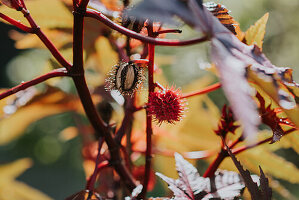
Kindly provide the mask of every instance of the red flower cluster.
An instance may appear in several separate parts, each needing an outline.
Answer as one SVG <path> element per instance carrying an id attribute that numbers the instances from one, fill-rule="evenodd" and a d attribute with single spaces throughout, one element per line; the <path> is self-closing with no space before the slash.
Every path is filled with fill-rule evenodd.
<path id="1" fill-rule="evenodd" d="M 165 121 L 169 123 L 174 123 L 181 120 L 183 116 L 183 114 L 185 110 L 185 100 L 181 98 L 181 91 L 178 89 L 176 89 L 173 87 L 169 88 L 167 88 L 163 90 L 160 90 L 156 92 L 152 92 L 149 97 L 148 106 L 148 110 L 149 114 L 153 115 L 156 121 L 160 124 Z"/>

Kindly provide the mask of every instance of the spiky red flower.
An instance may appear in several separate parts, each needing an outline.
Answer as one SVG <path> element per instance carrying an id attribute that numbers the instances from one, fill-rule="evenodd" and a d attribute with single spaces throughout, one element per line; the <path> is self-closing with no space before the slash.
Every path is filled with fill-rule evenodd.
<path id="1" fill-rule="evenodd" d="M 156 121 L 160 124 L 163 122 L 173 123 L 177 122 L 181 120 L 184 114 L 185 108 L 185 99 L 180 98 L 182 97 L 180 89 L 176 89 L 173 87 L 169 88 L 165 88 L 167 89 L 157 91 L 150 94 L 148 104 L 148 110 L 149 114 L 153 115 Z"/>

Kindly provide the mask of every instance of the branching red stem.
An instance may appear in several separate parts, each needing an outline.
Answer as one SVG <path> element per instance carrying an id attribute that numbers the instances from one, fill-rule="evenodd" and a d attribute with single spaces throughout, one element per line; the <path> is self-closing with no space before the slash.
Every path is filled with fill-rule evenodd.
<path id="1" fill-rule="evenodd" d="M 115 23 L 101 13 L 97 11 L 88 9 L 88 10 L 85 15 L 86 17 L 90 17 L 96 19 L 100 21 L 109 27 L 131 38 L 133 38 L 141 41 L 145 43 L 154 44 L 152 45 L 169 46 L 182 46 L 195 44 L 207 41 L 209 40 L 209 36 L 204 36 L 204 37 L 187 40 L 182 41 L 178 40 L 171 40 L 147 37 L 135 32 L 120 25 Z"/>
<path id="2" fill-rule="evenodd" d="M 244 151 L 255 147 L 268 142 L 272 141 L 272 137 L 268 138 L 267 138 L 254 144 L 248 145 L 249 146 L 244 146 L 234 149 L 232 149 L 233 154 L 235 154 L 235 155 Z M 297 130 L 296 128 L 291 128 L 293 129 L 290 129 L 286 131 L 285 130 L 284 136 L 288 134 Z"/>
<path id="3" fill-rule="evenodd" d="M 25 32 L 29 33 L 33 33 L 35 31 L 30 27 L 29 27 L 14 19 L 7 16 L 2 13 L 0 13 L 0 18 L 1 18 L 6 21 L 18 28 L 24 31 Z"/>
<path id="4" fill-rule="evenodd" d="M 182 98 L 187 98 L 192 97 L 198 95 L 205 94 L 216 90 L 220 88 L 221 88 L 221 83 L 216 83 L 214 84 L 209 86 L 205 88 L 198 91 L 191 92 L 191 93 L 184 94 L 183 93 Z"/>
<path id="5" fill-rule="evenodd" d="M 118 145 L 113 138 L 109 127 L 102 119 L 99 115 L 93 102 L 86 82 L 84 74 L 83 61 L 83 29 L 84 17 L 83 13 L 85 12 L 84 8 L 80 7 L 74 11 L 74 19 L 73 42 L 73 66 L 70 71 L 73 76 L 73 80 L 75 84 L 77 91 L 86 114 L 91 124 L 95 130 L 100 136 L 104 137 L 110 152 L 110 165 L 114 167 L 115 170 L 119 175 L 121 179 L 125 184 L 130 191 L 131 191 L 136 187 L 135 180 L 124 165 L 121 158 Z M 84 1 L 83 5 L 89 1 Z"/>
<path id="6" fill-rule="evenodd" d="M 213 162 L 211 163 L 206 171 L 203 176 L 206 177 L 210 177 L 214 176 L 215 173 L 218 168 L 224 159 L 228 156 L 227 152 L 223 147 Z M 252 144 L 247 146 L 243 146 L 235 149 L 232 149 L 233 154 L 238 154 L 244 151 L 255 147 L 268 142 L 272 141 L 272 138 L 274 137 L 271 137 L 267 138 L 254 144 Z M 230 149 L 242 140 L 238 139 L 230 145 L 229 146 Z M 292 132 L 298 130 L 294 128 L 287 130 L 284 135 L 286 135 Z"/>
<path id="7" fill-rule="evenodd" d="M 65 59 L 54 45 L 42 31 L 43 30 L 37 29 L 37 31 L 35 33 L 45 45 L 49 50 L 57 61 L 64 67 L 68 70 L 70 70 L 72 66 L 72 64 L 71 64 Z"/>
<path id="8" fill-rule="evenodd" d="M 107 160 L 100 163 L 101 152 L 101 148 L 103 144 L 104 141 L 103 138 L 100 138 L 98 144 L 98 151 L 96 160 L 95 164 L 95 168 L 93 173 L 87 182 L 86 187 L 87 190 L 92 191 L 93 191 L 95 182 L 96 180 L 97 174 L 98 176 L 99 171 L 105 167 L 109 166 L 109 162 Z"/>
<path id="9" fill-rule="evenodd" d="M 65 59 L 60 53 L 56 47 L 53 44 L 47 37 L 40 29 L 35 22 L 31 16 L 28 11 L 24 10 L 21 11 L 23 12 L 25 17 L 28 21 L 31 26 L 32 27 L 29 27 L 19 22 L 14 19 L 7 16 L 1 13 L 0 12 L 0 17 L 5 20 L 11 24 L 24 31 L 28 33 L 33 33 L 37 35 L 49 50 L 58 62 L 64 67 L 69 70 L 71 68 L 71 64 L 67 61 Z"/>
<path id="10" fill-rule="evenodd" d="M 0 14 L 0 18 L 4 19 L 5 20 L 11 24 L 24 31 L 28 33 L 33 33 L 37 35 L 49 50 L 58 62 L 64 67 L 69 70 L 71 68 L 71 64 L 62 56 L 58 50 L 53 44 L 47 37 L 40 29 L 38 25 L 36 24 L 34 20 L 31 16 L 28 10 L 26 10 L 26 7 L 23 1 L 20 3 L 24 4 L 24 8 L 22 11 L 22 12 L 29 23 L 31 27 L 29 27 L 19 22 L 14 19 L 7 16 L 1 13 Z"/>
<path id="11" fill-rule="evenodd" d="M 214 176 L 215 173 L 218 168 L 222 162 L 227 156 L 227 155 L 226 151 L 222 149 L 218 154 L 214 161 L 210 164 L 208 168 L 205 172 L 203 176 L 204 178 L 205 176 L 205 178 Z"/>
<path id="12" fill-rule="evenodd" d="M 25 17 L 29 23 L 33 31 L 32 33 L 36 34 L 49 50 L 57 61 L 64 67 L 69 71 L 72 65 L 65 59 L 54 45 L 43 32 L 40 28 L 36 23 L 30 14 L 29 11 L 23 9 L 22 11 Z"/>
<path id="13" fill-rule="evenodd" d="M 8 90 L 0 94 L 0 100 L 18 92 L 22 90 L 24 90 L 29 87 L 36 85 L 49 79 L 55 77 L 68 76 L 68 75 L 67 71 L 63 68 L 59 68 L 61 69 L 57 69 L 50 72 L 41 76 L 26 82 L 21 83 L 20 85 L 16 86 L 15 87 Z"/>

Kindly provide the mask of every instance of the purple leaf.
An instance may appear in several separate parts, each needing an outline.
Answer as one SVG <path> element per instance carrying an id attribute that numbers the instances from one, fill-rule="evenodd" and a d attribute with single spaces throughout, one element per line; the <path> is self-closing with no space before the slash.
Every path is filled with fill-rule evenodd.
<path id="1" fill-rule="evenodd" d="M 179 175 L 179 179 L 173 179 L 166 176 L 160 173 L 155 173 L 169 185 L 169 189 L 173 191 L 174 195 L 174 200 L 198 200 L 202 199 L 206 200 L 211 199 L 223 199 L 228 200 L 233 199 L 237 196 L 239 196 L 245 185 L 240 175 L 234 172 L 224 171 L 217 171 L 213 178 L 205 178 L 200 176 L 197 171 L 195 167 L 184 159 L 180 154 L 176 153 L 175 156 L 176 164 L 176 168 Z"/>
<path id="2" fill-rule="evenodd" d="M 260 181 L 261 193 L 263 197 L 263 200 L 271 200 L 272 196 L 272 190 L 269 186 L 269 182 L 268 178 L 266 178 L 264 173 L 261 167 L 259 167 L 260 169 Z"/>
<path id="3" fill-rule="evenodd" d="M 235 156 L 231 151 L 225 143 L 229 154 L 238 170 L 242 176 L 244 180 L 245 184 L 248 189 L 248 190 L 251 195 L 252 200 L 271 200 L 272 194 L 272 190 L 269 186 L 268 180 L 265 176 L 261 168 L 260 167 L 260 172 L 261 176 L 260 179 L 261 191 L 259 188 L 257 183 L 252 179 L 255 178 L 251 176 L 249 171 L 248 170 L 244 170 L 242 165 L 241 164 L 236 158 Z"/>
<path id="4" fill-rule="evenodd" d="M 206 195 L 203 199 L 218 198 L 224 199 L 228 200 L 240 195 L 240 191 L 244 189 L 245 185 L 240 175 L 234 172 L 230 171 L 222 170 L 218 170 L 213 178 L 211 178 L 211 186 L 210 193 Z"/>
<path id="5" fill-rule="evenodd" d="M 175 199 L 180 200 L 178 199 L 185 200 L 193 200 L 192 197 L 188 196 L 190 195 L 186 193 L 183 188 L 180 188 L 181 184 L 179 183 L 179 179 L 177 180 L 170 178 L 160 173 L 156 172 L 157 177 L 158 176 L 164 181 L 168 184 L 168 188 L 174 193 Z"/>
<path id="6" fill-rule="evenodd" d="M 177 182 L 180 184 L 180 188 L 183 188 L 192 199 L 195 199 L 195 195 L 199 194 L 200 192 L 208 189 L 207 187 L 209 183 L 209 180 L 200 176 L 195 167 L 190 163 L 183 158 L 180 154 L 176 153 L 175 152 L 176 167 L 177 173 L 178 171 L 179 179 L 177 179 L 181 181 Z"/>

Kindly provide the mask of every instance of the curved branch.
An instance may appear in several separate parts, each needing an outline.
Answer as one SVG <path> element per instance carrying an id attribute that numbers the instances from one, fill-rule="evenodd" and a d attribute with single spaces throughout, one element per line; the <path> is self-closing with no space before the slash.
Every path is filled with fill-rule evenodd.
<path id="1" fill-rule="evenodd" d="M 84 74 L 83 49 L 83 32 L 84 16 L 81 14 L 86 10 L 81 8 L 76 8 L 74 12 L 73 48 L 73 66 L 69 73 L 77 75 L 72 77 L 76 87 L 77 91 L 85 112 L 92 126 L 99 135 L 103 137 L 109 149 L 111 158 L 109 162 L 110 164 L 120 176 L 122 180 L 131 192 L 136 186 L 135 180 L 132 175 L 124 165 L 119 151 L 119 147 L 112 136 L 110 128 L 102 119 L 99 115 L 94 104 L 89 90 L 86 81 Z"/>
<path id="2" fill-rule="evenodd" d="M 6 91 L 0 94 L 0 100 L 18 92 L 22 90 L 24 90 L 29 87 L 36 85 L 49 79 L 55 77 L 68 76 L 68 75 L 67 71 L 63 68 L 59 68 L 61 69 L 57 69 L 50 72 L 34 79 L 26 82 L 21 83 L 21 84 Z"/>
<path id="3" fill-rule="evenodd" d="M 141 41 L 145 43 L 162 46 L 182 46 L 195 44 L 207 41 L 209 40 L 209 36 L 204 36 L 200 38 L 198 38 L 187 40 L 179 41 L 181 40 L 176 40 L 153 38 L 145 36 L 142 35 L 115 23 L 100 12 L 94 10 L 88 9 L 85 14 L 86 17 L 88 17 L 96 19 L 100 21 L 109 27 L 127 36 Z"/>
<path id="4" fill-rule="evenodd" d="M 221 88 L 221 83 L 216 83 L 214 84 L 209 86 L 205 88 L 198 91 L 193 92 L 185 94 L 182 95 L 182 98 L 187 98 L 192 97 L 198 95 L 205 94 L 216 90 L 220 88 Z"/>
<path id="5" fill-rule="evenodd" d="M 73 66 L 63 57 L 59 51 L 49 39 L 43 32 L 37 24 L 30 14 L 28 10 L 23 9 L 22 12 L 29 23 L 33 31 L 32 33 L 36 34 L 49 50 L 56 60 L 64 67 L 68 70 Z"/>
<path id="6" fill-rule="evenodd" d="M 20 29 L 25 32 L 29 33 L 33 33 L 34 31 L 34 29 L 25 25 L 18 21 L 14 19 L 9 17 L 10 16 L 5 15 L 2 13 L 0 13 L 0 18 L 1 18 L 9 23 L 14 26 Z"/>

